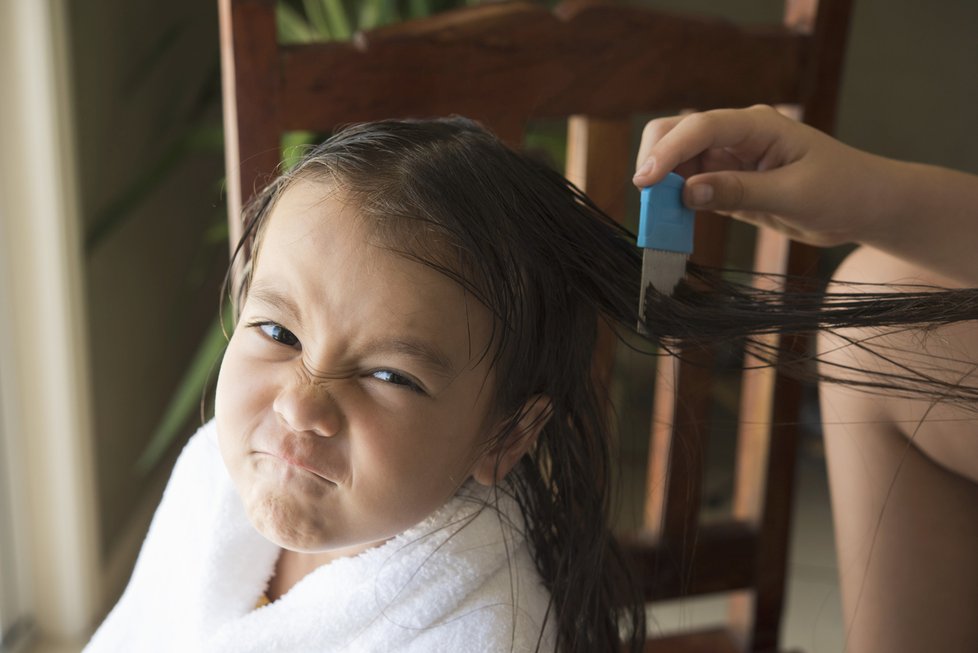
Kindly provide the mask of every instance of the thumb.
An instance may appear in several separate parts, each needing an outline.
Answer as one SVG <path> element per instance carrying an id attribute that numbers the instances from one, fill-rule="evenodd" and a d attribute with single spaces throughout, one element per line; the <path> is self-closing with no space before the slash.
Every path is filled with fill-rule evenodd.
<path id="1" fill-rule="evenodd" d="M 758 211 L 777 212 L 777 208 L 783 203 L 783 195 L 779 190 L 777 171 L 757 172 L 724 171 L 695 175 L 687 180 L 683 193 L 683 201 L 688 207 L 700 210 L 725 211 Z"/>

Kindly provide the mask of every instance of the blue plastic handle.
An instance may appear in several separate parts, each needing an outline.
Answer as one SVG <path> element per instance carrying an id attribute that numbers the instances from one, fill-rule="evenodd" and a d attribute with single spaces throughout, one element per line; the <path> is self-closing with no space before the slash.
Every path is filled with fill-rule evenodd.
<path id="1" fill-rule="evenodd" d="M 642 189 L 640 201 L 640 221 L 637 241 L 638 247 L 688 254 L 693 251 L 694 211 L 685 207 L 682 201 L 682 190 L 685 182 L 684 178 L 674 173 L 670 173 L 661 182 Z"/>

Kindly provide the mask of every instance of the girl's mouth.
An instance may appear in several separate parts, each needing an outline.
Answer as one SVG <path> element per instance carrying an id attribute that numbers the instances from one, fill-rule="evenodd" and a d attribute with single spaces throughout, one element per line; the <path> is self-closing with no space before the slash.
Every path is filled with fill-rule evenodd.
<path id="1" fill-rule="evenodd" d="M 260 455 L 276 459 L 292 468 L 307 472 L 335 485 L 337 484 L 335 470 L 330 467 L 319 464 L 314 456 L 305 451 L 310 448 L 302 443 L 300 438 L 293 436 L 286 436 L 280 440 L 277 446 L 258 447 L 252 452 Z"/>

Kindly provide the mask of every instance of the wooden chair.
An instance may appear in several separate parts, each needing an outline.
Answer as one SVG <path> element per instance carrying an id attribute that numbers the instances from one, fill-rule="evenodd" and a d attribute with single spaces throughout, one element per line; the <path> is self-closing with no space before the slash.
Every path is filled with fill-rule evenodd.
<path id="1" fill-rule="evenodd" d="M 339 124 L 394 117 L 460 114 L 480 120 L 511 144 L 519 145 L 529 119 L 568 117 L 567 175 L 617 220 L 623 218 L 632 168 L 631 117 L 637 114 L 762 103 L 796 106 L 805 121 L 825 131 L 832 131 L 851 0 L 788 0 L 783 25 L 743 28 L 716 19 L 671 15 L 595 1 L 565 2 L 552 11 L 529 3 L 492 3 L 356 35 L 352 42 L 286 46 L 276 43 L 275 0 L 220 0 L 228 197 L 232 246 L 241 232 L 240 208 L 279 165 L 282 132 L 292 130 L 330 131 Z M 728 623 L 716 629 L 649 640 L 646 651 L 776 651 L 784 596 L 800 392 L 799 384 L 770 370 L 746 373 L 742 386 L 734 510 L 726 521 L 700 524 L 699 511 L 711 371 L 708 352 L 689 352 L 701 365 L 663 361 L 655 389 L 644 528 L 627 539 L 649 601 L 723 592 L 734 592 Z M 811 273 L 815 259 L 811 249 L 762 232 L 755 247 L 755 268 L 770 272 Z M 707 264 L 723 264 L 727 220 L 699 216 L 694 259 Z M 806 342 L 796 338 L 780 343 L 780 348 L 804 349 Z"/>

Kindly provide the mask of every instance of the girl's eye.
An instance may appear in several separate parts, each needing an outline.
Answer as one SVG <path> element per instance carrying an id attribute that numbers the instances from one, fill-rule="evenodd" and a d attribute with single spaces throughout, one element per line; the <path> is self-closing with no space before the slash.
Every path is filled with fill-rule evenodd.
<path id="1" fill-rule="evenodd" d="M 278 324 L 270 322 L 266 322 L 255 325 L 270 339 L 281 344 L 291 347 L 296 347 L 299 343 L 298 338 L 292 332 Z"/>
<path id="2" fill-rule="evenodd" d="M 370 373 L 373 377 L 390 384 L 400 386 L 420 394 L 425 393 L 417 383 L 407 376 L 391 370 L 378 370 Z"/>

